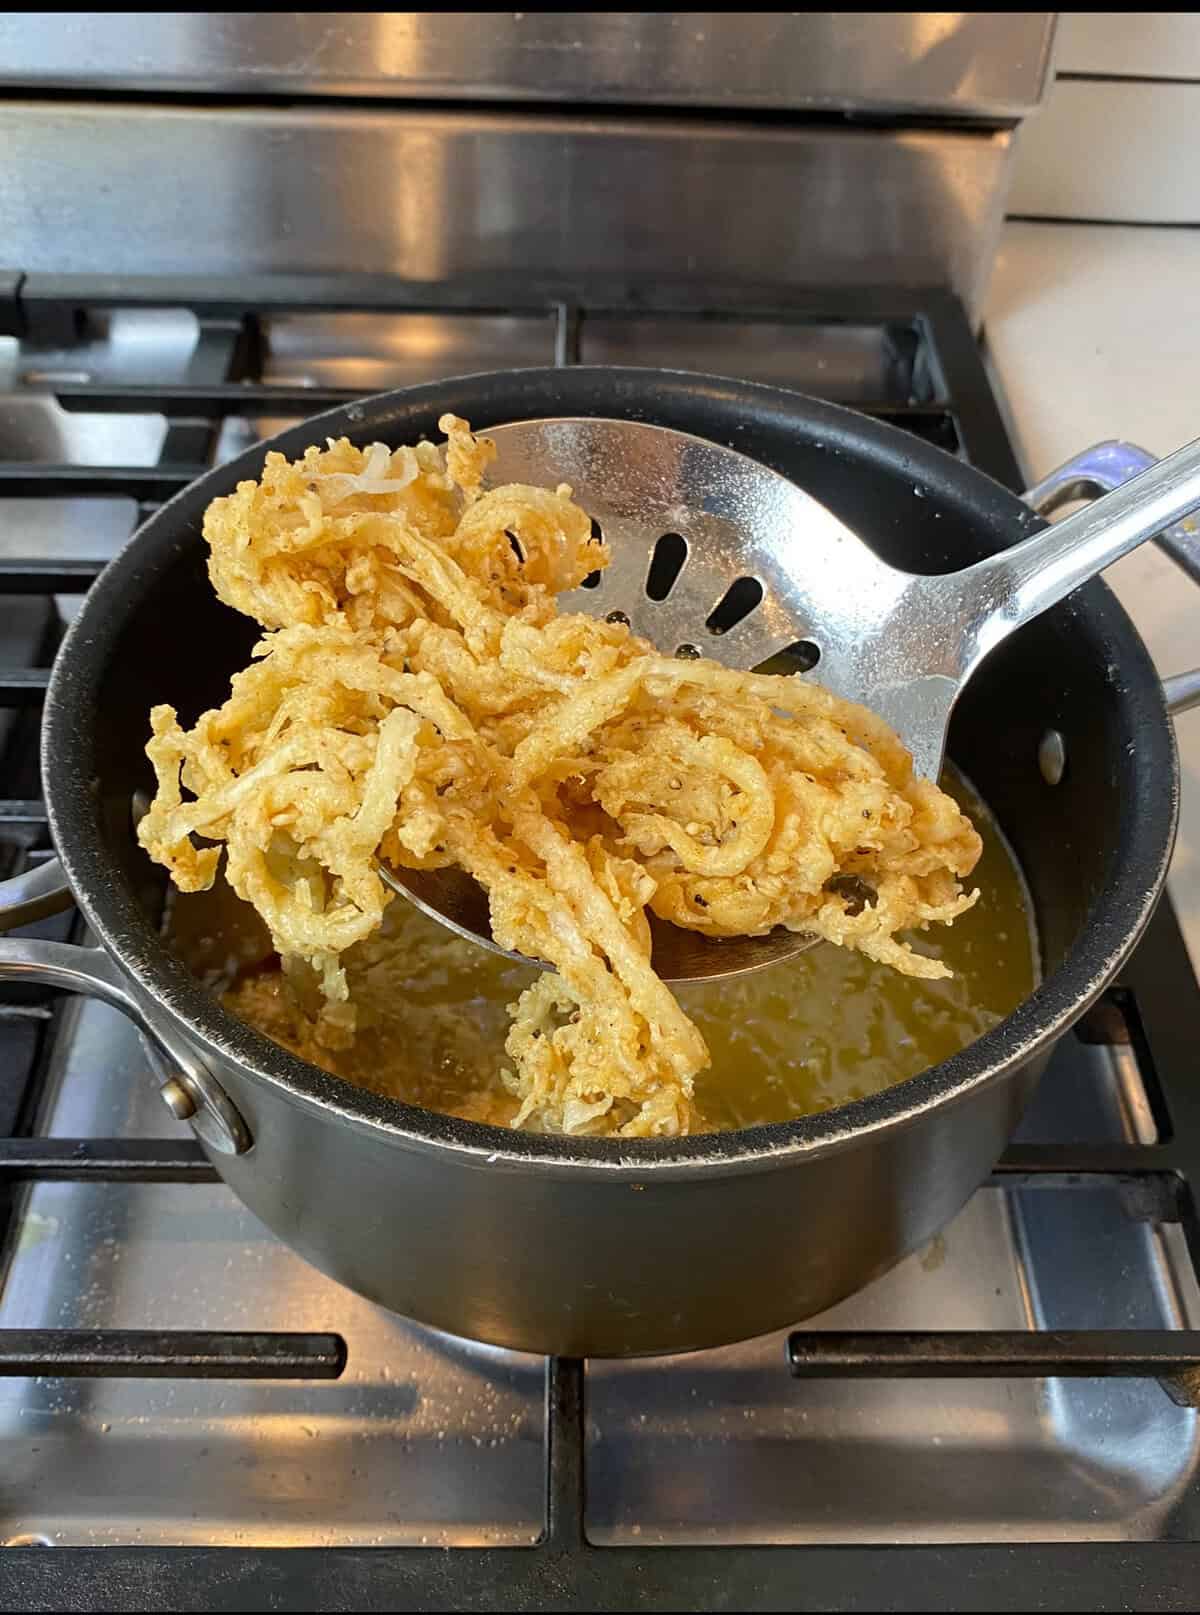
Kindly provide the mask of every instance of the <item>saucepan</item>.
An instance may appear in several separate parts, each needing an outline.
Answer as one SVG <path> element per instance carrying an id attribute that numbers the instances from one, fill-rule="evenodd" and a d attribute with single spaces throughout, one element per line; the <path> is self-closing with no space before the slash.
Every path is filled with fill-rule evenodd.
<path id="1" fill-rule="evenodd" d="M 1106 988 L 1137 941 L 1163 889 L 1177 823 L 1178 769 L 1170 712 L 1200 698 L 1196 674 L 1163 684 L 1128 618 L 1103 582 L 1090 583 L 1000 645 L 974 677 L 955 714 L 948 753 L 988 800 L 1028 877 L 1044 959 L 1041 985 L 1000 1024 L 946 1062 L 877 1094 L 815 1116 L 731 1133 L 652 1142 L 537 1136 L 447 1117 L 358 1089 L 310 1065 L 228 1014 L 162 938 L 162 875 L 136 844 L 130 800 L 152 782 L 144 752 L 150 704 L 169 700 L 187 723 L 225 697 L 230 674 L 247 663 L 256 628 L 216 601 L 206 579 L 202 519 L 208 501 L 259 475 L 269 448 L 293 457 L 329 436 L 398 444 L 437 434 L 437 418 L 449 409 L 479 427 L 558 414 L 641 418 L 730 445 L 791 476 L 895 565 L 916 573 L 955 570 L 1028 536 L 1054 503 L 1111 488 L 1149 463 L 1130 445 L 1105 444 L 1073 461 L 1023 500 L 950 454 L 862 415 L 786 391 L 692 374 L 586 367 L 481 374 L 366 399 L 294 428 L 208 473 L 155 512 L 94 584 L 59 651 L 45 701 L 41 771 L 57 860 L 0 888 L 6 928 L 76 902 L 96 943 L 87 947 L 13 938 L 0 942 L 0 974 L 89 993 L 122 1008 L 142 1028 L 166 1103 L 190 1123 L 221 1178 L 283 1240 L 341 1283 L 390 1309 L 452 1333 L 528 1351 L 610 1356 L 707 1348 L 800 1322 L 856 1290 L 933 1236 L 969 1198 L 999 1158 L 1056 1042 Z M 1195 577 L 1200 549 L 1187 523 L 1161 540 Z"/>

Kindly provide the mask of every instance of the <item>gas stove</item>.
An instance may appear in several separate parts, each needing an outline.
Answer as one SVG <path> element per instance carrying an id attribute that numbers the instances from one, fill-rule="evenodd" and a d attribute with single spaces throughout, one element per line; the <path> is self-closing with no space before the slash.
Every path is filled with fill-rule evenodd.
<path id="1" fill-rule="evenodd" d="M 219 1182 L 189 1134 L 159 1104 L 137 1033 L 108 1007 L 11 987 L 0 993 L 0 1599 L 5 1608 L 729 1608 L 1189 1608 L 1200 1580 L 1200 1237 L 1193 1198 L 1200 1185 L 1200 991 L 1167 900 L 1119 981 L 1058 1050 L 1017 1138 L 990 1181 L 931 1245 L 855 1297 L 797 1329 L 713 1352 L 626 1362 L 546 1360 L 450 1338 L 384 1312 L 326 1279 L 275 1240 Z M 937 290 L 756 293 L 751 286 L 553 282 L 394 283 L 380 276 L 105 277 L 29 274 L 0 289 L 0 529 L 1 875 L 49 854 L 36 765 L 39 704 L 57 640 L 82 591 L 144 513 L 207 466 L 296 419 L 363 393 L 484 369 L 614 361 L 767 380 L 848 404 L 931 440 L 1015 488 L 1019 472 L 967 320 L 953 295 Z M 28 934 L 78 936 L 68 915 Z"/>

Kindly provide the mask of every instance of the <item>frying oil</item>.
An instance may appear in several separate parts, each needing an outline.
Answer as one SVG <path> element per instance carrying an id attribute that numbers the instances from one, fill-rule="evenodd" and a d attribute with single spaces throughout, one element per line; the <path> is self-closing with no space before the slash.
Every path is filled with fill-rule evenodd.
<path id="1" fill-rule="evenodd" d="M 982 800 L 963 777 L 949 768 L 940 783 L 969 815 L 982 836 L 983 854 L 970 880 L 982 893 L 976 905 L 953 924 L 912 935 L 913 947 L 950 965 L 953 978 L 930 981 L 906 977 L 848 950 L 824 943 L 788 961 L 740 978 L 677 988 L 678 998 L 709 1044 L 713 1064 L 696 1078 L 696 1103 L 709 1129 L 736 1129 L 829 1109 L 916 1075 L 974 1041 L 1016 1007 L 1037 982 L 1038 958 L 1027 891 L 1015 857 Z M 516 1106 L 497 1081 L 511 1005 L 535 972 L 456 937 L 398 898 L 389 907 L 383 933 L 350 951 L 346 963 L 360 1028 L 351 1049 L 332 1052 L 317 1046 L 281 975 L 257 916 L 219 879 L 211 892 L 174 898 L 168 932 L 190 967 L 226 996 L 227 1006 L 270 1036 L 349 1081 L 421 1105 L 503 1124 Z"/>
<path id="2" fill-rule="evenodd" d="M 908 937 L 917 951 L 945 962 L 955 974 L 950 979 L 924 980 L 905 976 L 849 950 L 824 944 L 785 962 L 741 978 L 677 989 L 679 1000 L 708 1042 L 713 1064 L 696 1078 L 696 1101 L 707 1122 L 716 1130 L 739 1128 L 828 1109 L 893 1085 L 946 1059 L 993 1027 L 1029 995 L 1037 981 L 1038 963 L 1030 903 L 1016 858 L 984 803 L 962 775 L 948 767 L 940 783 L 972 820 L 984 843 L 981 858 L 967 884 L 979 887 L 980 900 L 950 927 L 936 926 Z"/>

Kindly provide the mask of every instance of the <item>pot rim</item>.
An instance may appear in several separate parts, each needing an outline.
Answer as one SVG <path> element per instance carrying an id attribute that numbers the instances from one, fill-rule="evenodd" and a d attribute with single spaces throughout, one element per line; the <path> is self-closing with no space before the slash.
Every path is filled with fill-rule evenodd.
<path id="1" fill-rule="evenodd" d="M 983 498 L 1021 534 L 1042 526 L 1015 494 L 945 451 L 848 408 L 773 387 L 689 372 L 623 367 L 574 366 L 482 373 L 375 395 L 308 419 L 209 471 L 155 511 L 100 574 L 63 639 L 47 689 L 42 736 L 42 772 L 49 824 L 68 882 L 92 931 L 130 977 L 151 1015 L 164 1012 L 199 1049 L 308 1108 L 404 1146 L 455 1155 L 463 1164 L 557 1176 L 582 1173 L 635 1180 L 648 1174 L 682 1177 L 760 1170 L 843 1149 L 865 1136 L 912 1125 L 1032 1060 L 1089 1008 L 1131 952 L 1162 894 L 1174 842 L 1179 790 L 1177 753 L 1157 674 L 1148 652 L 1119 603 L 1102 582 L 1089 583 L 1074 597 L 1115 645 L 1128 678 L 1125 697 L 1142 703 L 1135 725 L 1145 756 L 1139 772 L 1139 801 L 1126 805 L 1132 848 L 1098 899 L 1068 956 L 1006 1019 L 945 1062 L 880 1092 L 826 1112 L 737 1131 L 667 1140 L 614 1140 L 536 1134 L 455 1118 L 357 1088 L 296 1056 L 227 1012 L 163 943 L 106 849 L 94 783 L 70 760 L 87 741 L 100 674 L 145 574 L 168 567 L 184 542 L 201 543 L 195 510 L 260 471 L 266 452 L 294 454 L 327 434 L 361 438 L 401 406 L 475 415 L 483 431 L 503 419 L 536 418 L 532 413 L 481 417 L 470 401 L 493 387 L 514 398 L 603 381 L 612 413 L 654 390 L 655 399 L 702 392 L 776 418 L 801 413 L 831 437 L 847 436 L 886 459 L 902 457 L 906 472 L 948 482 L 977 506 Z M 573 414 L 603 413 L 571 404 Z"/>

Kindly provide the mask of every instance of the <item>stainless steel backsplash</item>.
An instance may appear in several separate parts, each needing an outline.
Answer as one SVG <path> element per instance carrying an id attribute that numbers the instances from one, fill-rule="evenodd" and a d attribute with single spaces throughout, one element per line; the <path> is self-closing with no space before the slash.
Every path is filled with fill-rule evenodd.
<path id="1" fill-rule="evenodd" d="M 425 281 L 483 274 L 621 275 L 812 287 L 875 284 L 950 286 L 977 312 L 1003 214 L 1016 121 L 1042 93 L 1054 14 L 402 14 L 158 15 L 104 14 L 0 17 L 0 268 L 126 274 L 366 271 Z"/>
<path id="2" fill-rule="evenodd" d="M 522 12 L 433 13 L 11 13 L 0 17 L 0 84 L 178 92 L 276 93 L 454 100 L 535 100 L 874 112 L 951 113 L 962 116 L 1017 118 L 1036 106 L 1044 88 L 1055 13 Z"/>

